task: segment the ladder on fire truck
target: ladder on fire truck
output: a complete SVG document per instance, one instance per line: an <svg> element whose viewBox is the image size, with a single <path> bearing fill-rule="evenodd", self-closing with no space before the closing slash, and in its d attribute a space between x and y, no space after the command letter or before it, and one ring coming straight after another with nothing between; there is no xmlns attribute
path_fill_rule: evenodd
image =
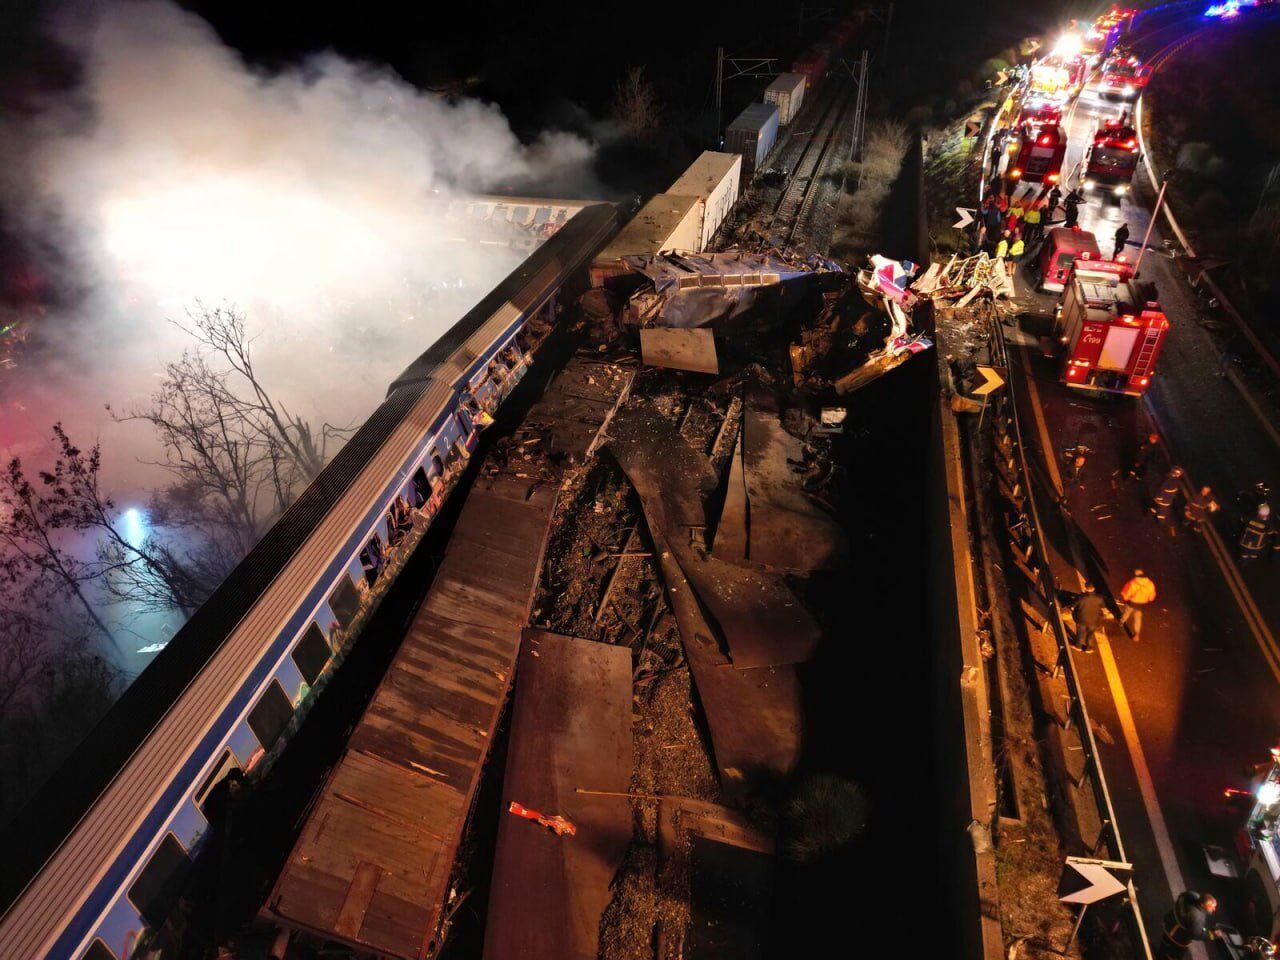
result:
<svg viewBox="0 0 1280 960"><path fill-rule="evenodd" d="M1136 377L1144 377L1148 375L1161 337L1161 332L1157 327L1149 326L1144 332L1144 336L1131 376Z"/></svg>

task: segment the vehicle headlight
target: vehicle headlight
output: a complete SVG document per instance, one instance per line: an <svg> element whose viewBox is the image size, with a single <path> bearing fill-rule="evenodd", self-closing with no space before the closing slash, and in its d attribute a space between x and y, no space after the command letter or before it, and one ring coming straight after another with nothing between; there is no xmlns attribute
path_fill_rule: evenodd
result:
<svg viewBox="0 0 1280 960"><path fill-rule="evenodd" d="M1129 189L1129 185L1125 184L1120 184L1115 186L1114 191L1116 195L1123 195L1127 193Z"/></svg>
<svg viewBox="0 0 1280 960"><path fill-rule="evenodd" d="M1095 186L1095 182L1090 179L1085 179L1083 182L1083 187L1086 189L1091 189Z"/></svg>
<svg viewBox="0 0 1280 960"><path fill-rule="evenodd" d="M1126 84L1123 88L1123 93L1127 96L1133 95L1136 91L1135 87L1131 84Z"/></svg>

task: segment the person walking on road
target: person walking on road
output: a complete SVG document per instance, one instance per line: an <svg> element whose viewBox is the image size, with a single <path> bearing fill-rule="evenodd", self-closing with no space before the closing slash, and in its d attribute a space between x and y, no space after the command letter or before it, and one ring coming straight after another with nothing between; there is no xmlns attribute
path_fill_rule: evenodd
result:
<svg viewBox="0 0 1280 960"><path fill-rule="evenodd" d="M1160 455L1159 436L1154 432L1149 434L1137 450L1128 472L1128 476L1132 479L1143 481L1147 479L1152 467L1156 464Z"/></svg>
<svg viewBox="0 0 1280 960"><path fill-rule="evenodd" d="M1055 184L1048 194L1044 211L1046 220L1052 216L1060 204L1061 198L1061 189Z"/></svg>
<svg viewBox="0 0 1280 960"><path fill-rule="evenodd" d="M1135 642L1140 640L1144 608L1156 599L1157 593L1155 583L1140 569L1135 569L1132 576L1123 586L1120 594L1122 614L1121 623Z"/></svg>
<svg viewBox="0 0 1280 960"><path fill-rule="evenodd" d="M1169 518L1173 505L1179 494L1180 480L1184 473L1180 466L1174 465L1169 470L1152 493L1149 508L1150 514L1159 522L1164 522Z"/></svg>
<svg viewBox="0 0 1280 960"><path fill-rule="evenodd" d="M1173 906L1164 919L1162 940L1158 954L1159 960L1179 960L1186 956L1193 942L1214 940L1218 935L1216 930L1210 926L1210 918L1217 908L1216 898L1210 894L1203 894L1193 891L1185 891L1177 897Z"/></svg>
<svg viewBox="0 0 1280 960"><path fill-rule="evenodd" d="M1183 510L1184 521L1187 526L1197 531L1201 530L1207 517L1219 510L1220 506L1214 498L1210 486L1206 485L1201 487L1199 491L1186 500Z"/></svg>
<svg viewBox="0 0 1280 960"><path fill-rule="evenodd" d="M1271 519L1271 509L1268 503L1262 503L1257 508L1254 517L1247 522L1239 540L1239 556L1241 560L1256 560L1270 544L1273 534Z"/></svg>
<svg viewBox="0 0 1280 960"><path fill-rule="evenodd" d="M1127 222L1122 222L1120 226L1116 231L1114 237L1114 245L1113 260L1119 260L1123 252L1129 238L1129 228Z"/></svg>
<svg viewBox="0 0 1280 960"><path fill-rule="evenodd" d="M1043 239L1043 211L1039 201L1033 199L1028 204L1024 214L1025 229L1024 234L1028 250L1033 248Z"/></svg>
<svg viewBox="0 0 1280 960"><path fill-rule="evenodd" d="M1079 213L1079 207L1084 201L1084 197L1073 189L1066 197L1064 204L1065 215L1064 226L1069 229L1073 229L1078 225Z"/></svg>
<svg viewBox="0 0 1280 960"><path fill-rule="evenodd" d="M1085 653L1093 653L1093 643L1099 634L1105 635L1103 623L1106 602L1096 591L1092 583L1086 582L1083 587L1084 591L1073 606L1073 617L1075 625L1075 641L1078 648Z"/></svg>

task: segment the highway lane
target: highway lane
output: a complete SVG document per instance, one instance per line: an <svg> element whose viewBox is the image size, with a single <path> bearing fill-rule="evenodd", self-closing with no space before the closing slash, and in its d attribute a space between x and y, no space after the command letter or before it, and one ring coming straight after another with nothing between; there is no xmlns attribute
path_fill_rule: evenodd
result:
<svg viewBox="0 0 1280 960"><path fill-rule="evenodd" d="M1222 804L1222 787L1242 784L1244 765L1262 760L1280 732L1280 653L1271 634L1280 620L1279 567L1259 565L1238 573L1230 557L1237 519L1230 508L1218 517L1216 543L1173 526L1160 527L1143 512L1143 490L1116 475L1153 418L1196 482L1212 482L1228 508L1235 492L1262 476L1280 478L1280 453L1233 387L1218 377L1218 350L1208 330L1199 325L1194 301L1176 263L1165 255L1159 222L1142 265L1142 279L1153 280L1174 327L1145 407L1085 398L1057 384L1057 364L1024 351L1029 375L1018 386L1025 409L1034 410L1049 473L1062 447L1084 438L1095 450L1083 485L1072 485L1066 495L1074 521L1059 527L1056 574L1063 590L1078 589L1078 570L1116 592L1135 564L1153 572L1163 592L1139 645L1111 623L1109 642L1098 656L1077 658L1091 711L1111 735L1102 755L1126 843L1138 867L1137 879L1145 917L1154 935L1171 896L1184 886L1208 887L1222 893L1234 920L1241 920L1245 908L1232 881L1212 875L1205 847L1230 847L1241 818ZM1093 195L1081 211L1081 226L1095 233L1106 255L1119 222L1130 225L1130 260L1150 222L1151 186L1147 185L1118 202ZM1070 143L1064 170L1077 172L1097 121L1132 107L1104 101L1089 87L1063 116ZM1167 24L1137 46L1146 54L1215 27L1192 15ZM1046 309L1049 301L1035 296L1019 276L1019 293Z"/></svg>

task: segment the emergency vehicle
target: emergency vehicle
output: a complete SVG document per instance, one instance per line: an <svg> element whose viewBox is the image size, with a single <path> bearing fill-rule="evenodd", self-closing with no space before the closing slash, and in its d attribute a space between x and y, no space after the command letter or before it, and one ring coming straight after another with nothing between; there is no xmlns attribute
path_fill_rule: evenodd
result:
<svg viewBox="0 0 1280 960"><path fill-rule="evenodd" d="M1080 228L1055 227L1047 231L1036 261L1039 274L1038 290L1054 292L1063 291L1077 258L1101 260L1099 247L1093 234Z"/></svg>
<svg viewBox="0 0 1280 960"><path fill-rule="evenodd" d="M1100 122L1085 155L1083 176L1081 184L1085 191L1095 190L1108 191L1117 196L1127 193L1140 158L1136 129L1124 118Z"/></svg>
<svg viewBox="0 0 1280 960"><path fill-rule="evenodd" d="M1098 83L1098 93L1103 98L1131 101L1136 99L1149 82L1151 70L1132 54L1118 53L1112 55L1104 65Z"/></svg>
<svg viewBox="0 0 1280 960"><path fill-rule="evenodd" d="M1032 96L1061 103L1067 102L1082 90L1088 67L1087 63L1083 57L1074 57L1067 59L1060 56L1049 56L1035 63L1031 67L1028 84L1028 91Z"/></svg>
<svg viewBox="0 0 1280 960"><path fill-rule="evenodd" d="M1245 798L1248 802L1248 816L1244 827L1237 836L1236 853L1243 870L1243 889L1249 914L1253 918L1254 931L1273 938L1280 935L1280 748L1272 748L1269 765L1258 767L1259 772L1249 791L1230 789L1226 791L1228 799Z"/></svg>
<svg viewBox="0 0 1280 960"><path fill-rule="evenodd" d="M1067 146L1067 137L1060 125L1044 126L1037 129L1025 123L1020 129L1016 149L1013 153L1007 167L1007 177L1014 181L1054 184L1059 182Z"/></svg>
<svg viewBox="0 0 1280 960"><path fill-rule="evenodd" d="M1019 112L1017 124L1018 129L1028 124L1034 131L1044 126L1055 126L1061 123L1063 111L1062 104L1056 101L1035 97L1028 97L1022 102Z"/></svg>
<svg viewBox="0 0 1280 960"><path fill-rule="evenodd" d="M1063 346L1060 380L1068 386L1100 394L1140 396L1147 390L1170 325L1158 302L1154 284L1136 282L1131 276L1131 265L1121 261L1096 260L1082 256L1075 259L1058 307L1054 330Z"/></svg>

